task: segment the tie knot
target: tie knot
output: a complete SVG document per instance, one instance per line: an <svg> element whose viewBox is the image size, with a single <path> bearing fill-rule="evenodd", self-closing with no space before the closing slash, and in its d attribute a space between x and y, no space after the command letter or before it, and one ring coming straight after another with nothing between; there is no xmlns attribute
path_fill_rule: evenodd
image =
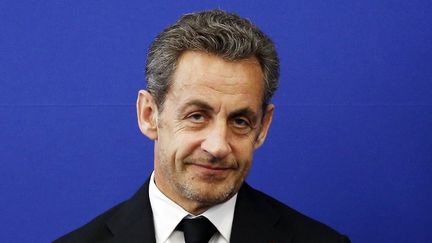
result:
<svg viewBox="0 0 432 243"><path fill-rule="evenodd" d="M215 226L205 217L196 217L198 218L189 219L185 218L181 221L177 227L177 229L184 232L185 243L208 243L208 242L217 230Z"/></svg>

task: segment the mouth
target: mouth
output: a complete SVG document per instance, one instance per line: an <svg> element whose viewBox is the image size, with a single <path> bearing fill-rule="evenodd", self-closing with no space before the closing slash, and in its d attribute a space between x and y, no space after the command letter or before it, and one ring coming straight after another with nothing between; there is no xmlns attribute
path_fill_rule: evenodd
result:
<svg viewBox="0 0 432 243"><path fill-rule="evenodd" d="M202 177L209 178L207 177L218 178L222 178L226 177L229 172L233 170L231 167L227 167L217 166L198 164L193 163L188 165L191 169L192 169Z"/></svg>
<svg viewBox="0 0 432 243"><path fill-rule="evenodd" d="M192 164L196 166L205 168L206 169L219 171L217 170L227 170L231 168L227 167L221 167L208 165L196 164Z"/></svg>

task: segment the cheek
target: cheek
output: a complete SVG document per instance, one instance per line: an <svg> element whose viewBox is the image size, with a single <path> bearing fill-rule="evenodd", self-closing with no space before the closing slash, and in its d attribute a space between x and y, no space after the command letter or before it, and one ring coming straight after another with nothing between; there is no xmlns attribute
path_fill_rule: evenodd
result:
<svg viewBox="0 0 432 243"><path fill-rule="evenodd" d="M194 151L200 148L201 142L201 141L198 134L181 133L174 136L167 138L171 141L170 142L172 149L172 153L176 153L174 154L176 160L182 160L186 157L194 153Z"/></svg>
<svg viewBox="0 0 432 243"><path fill-rule="evenodd" d="M252 162L253 154L255 150L254 148L254 144L249 141L245 141L245 142L233 145L233 151L236 158L241 164L242 162L242 166L250 166L251 162Z"/></svg>

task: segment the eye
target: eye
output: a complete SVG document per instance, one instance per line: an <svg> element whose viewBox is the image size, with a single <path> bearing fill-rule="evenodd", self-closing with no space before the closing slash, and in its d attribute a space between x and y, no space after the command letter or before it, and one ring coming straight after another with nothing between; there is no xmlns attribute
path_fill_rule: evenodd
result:
<svg viewBox="0 0 432 243"><path fill-rule="evenodd" d="M202 113L196 112L189 114L187 117L188 120L194 123L201 123L205 122L205 117Z"/></svg>
<svg viewBox="0 0 432 243"><path fill-rule="evenodd" d="M233 118L231 122L230 121L232 128L233 126L234 131L240 134L245 134L249 132L252 128L252 127L248 119L241 117L235 117L237 118Z"/></svg>
<svg viewBox="0 0 432 243"><path fill-rule="evenodd" d="M244 127L249 126L249 122L247 120L240 118L235 118L233 122L233 124L237 127Z"/></svg>

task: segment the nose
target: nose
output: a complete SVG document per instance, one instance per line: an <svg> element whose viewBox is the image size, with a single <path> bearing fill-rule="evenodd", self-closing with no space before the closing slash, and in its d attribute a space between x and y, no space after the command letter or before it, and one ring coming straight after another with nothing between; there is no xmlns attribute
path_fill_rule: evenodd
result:
<svg viewBox="0 0 432 243"><path fill-rule="evenodd" d="M208 153L217 159L222 159L224 158L232 151L229 143L227 140L227 125L225 124L218 124L220 125L216 125L210 130L205 139L201 144L201 148Z"/></svg>

